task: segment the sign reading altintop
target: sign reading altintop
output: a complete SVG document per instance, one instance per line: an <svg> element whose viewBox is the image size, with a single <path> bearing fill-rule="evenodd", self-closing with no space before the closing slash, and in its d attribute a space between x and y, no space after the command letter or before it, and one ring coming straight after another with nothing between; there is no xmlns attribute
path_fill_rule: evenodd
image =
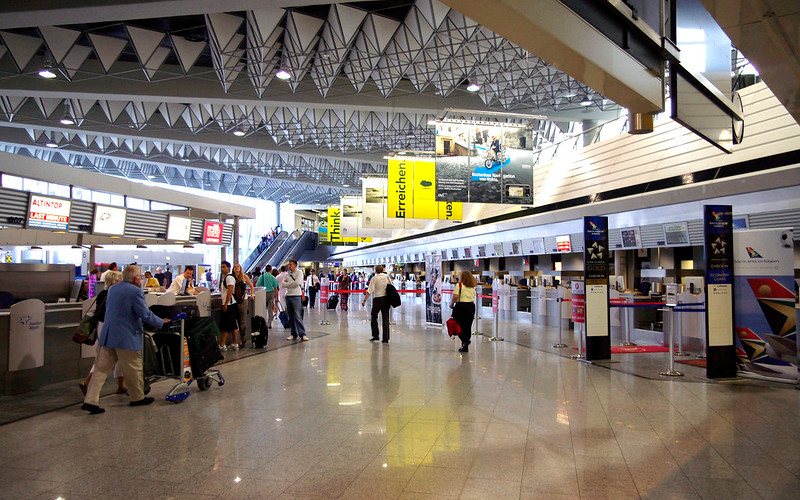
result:
<svg viewBox="0 0 800 500"><path fill-rule="evenodd" d="M35 194L31 194L30 197L26 227L33 229L42 229L59 230L64 231L68 230L71 206L71 201L64 199L45 196Z"/></svg>

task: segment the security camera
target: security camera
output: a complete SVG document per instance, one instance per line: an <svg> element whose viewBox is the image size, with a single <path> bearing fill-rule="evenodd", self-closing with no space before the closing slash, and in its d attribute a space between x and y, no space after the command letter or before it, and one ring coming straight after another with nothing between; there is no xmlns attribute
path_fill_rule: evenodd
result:
<svg viewBox="0 0 800 500"><path fill-rule="evenodd" d="M793 232L790 228L789 230L785 230L781 232L780 238L780 242L783 247L788 248L792 248L793 244Z"/></svg>

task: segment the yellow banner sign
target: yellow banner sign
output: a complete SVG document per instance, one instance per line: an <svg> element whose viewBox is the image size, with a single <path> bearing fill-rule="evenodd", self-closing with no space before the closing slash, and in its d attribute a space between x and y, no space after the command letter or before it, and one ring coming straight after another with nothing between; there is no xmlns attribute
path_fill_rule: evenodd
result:
<svg viewBox="0 0 800 500"><path fill-rule="evenodd" d="M463 204L459 202L436 202L436 168L434 159L418 159L390 158L388 164L387 217L397 219L424 219L461 220L463 215Z"/></svg>

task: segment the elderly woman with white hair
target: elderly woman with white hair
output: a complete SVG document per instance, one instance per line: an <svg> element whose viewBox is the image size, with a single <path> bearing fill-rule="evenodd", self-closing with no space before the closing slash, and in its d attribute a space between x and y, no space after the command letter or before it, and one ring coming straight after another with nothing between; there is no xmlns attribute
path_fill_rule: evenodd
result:
<svg viewBox="0 0 800 500"><path fill-rule="evenodd" d="M105 303L109 289L114 285L122 281L122 272L110 270L104 273L105 277L104 282L105 287L96 297L94 305L94 318L98 320L97 332L102 332L103 325L105 317ZM126 394L127 390L124 384L124 377L118 363L114 368L114 376L117 381L117 394ZM94 364L89 373L83 382L79 386L83 394L85 395L95 369ZM96 360L99 353L99 348L101 344L99 337L95 342L96 353L95 358Z"/></svg>

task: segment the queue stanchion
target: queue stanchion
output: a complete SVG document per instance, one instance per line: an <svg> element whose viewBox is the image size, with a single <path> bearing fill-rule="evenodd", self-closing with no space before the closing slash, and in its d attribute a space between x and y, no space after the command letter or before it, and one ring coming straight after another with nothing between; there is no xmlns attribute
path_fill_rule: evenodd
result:
<svg viewBox="0 0 800 500"><path fill-rule="evenodd" d="M674 334L675 330L674 321L674 305L667 304L667 307L659 310L668 314L670 321L670 332L668 341L669 357L669 366L667 371L660 372L660 375L664 376L675 377L683 376L683 373L675 369L674 358Z"/></svg>
<svg viewBox="0 0 800 500"><path fill-rule="evenodd" d="M479 333L478 324L479 316L478 311L481 306L482 302L482 294L477 292L476 291L475 298L475 315L473 323L473 330L472 335L483 335L480 331Z"/></svg>
<svg viewBox="0 0 800 500"><path fill-rule="evenodd" d="M329 284L327 278L320 279L320 304L322 308L322 320L318 323L321 325L330 325L331 323L326 319L327 307L329 296Z"/></svg>
<svg viewBox="0 0 800 500"><path fill-rule="evenodd" d="M491 341L504 341L504 338L499 337L499 293L498 286L493 286L492 291L492 312L494 317L493 336L488 338Z"/></svg>
<svg viewBox="0 0 800 500"><path fill-rule="evenodd" d="M558 304L558 312L559 310L558 319L558 342L551 347L558 348L564 348L569 346L564 343L562 338L563 334L562 318L561 309L562 305L561 305L564 299L559 296L556 300Z"/></svg>
<svg viewBox="0 0 800 500"><path fill-rule="evenodd" d="M633 308L627 307L629 308L624 308L625 328L625 341L623 342L623 346L636 346L639 345L632 341L632 329L633 317L632 319L633 312Z"/></svg>
<svg viewBox="0 0 800 500"><path fill-rule="evenodd" d="M571 359L580 360L584 360L583 347L583 338L585 330L585 286L583 281L577 280L571 281L571 300L572 318L575 325L574 331L578 338L578 353L570 356Z"/></svg>
<svg viewBox="0 0 800 500"><path fill-rule="evenodd" d="M683 310L673 309L673 318L678 324L677 331L678 339L678 343L677 350L674 354L674 356L683 357L691 355L683 350L682 333L682 324ZM682 304L678 303L679 308Z"/></svg>

